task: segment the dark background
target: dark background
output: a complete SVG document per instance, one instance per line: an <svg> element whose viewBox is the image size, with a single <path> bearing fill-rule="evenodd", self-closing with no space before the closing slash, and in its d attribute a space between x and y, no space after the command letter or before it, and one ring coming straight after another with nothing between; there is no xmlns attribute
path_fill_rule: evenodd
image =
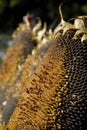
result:
<svg viewBox="0 0 87 130"><path fill-rule="evenodd" d="M28 12L29 12L35 17L39 17L43 20L41 21L46 21L48 25L51 25L48 27L54 27L56 23L60 21L60 19L58 10L59 4L64 0L0 0L0 33L1 31L3 32L7 32L11 30L14 30L22 20L22 17ZM86 15L87 13L87 0L77 0L79 1L75 0L76 1L72 0L73 1L69 0L65 0L68 1L63 5L62 9L64 17L65 20L66 18L66 20L70 18L75 17L78 15Z"/></svg>
<svg viewBox="0 0 87 130"><path fill-rule="evenodd" d="M65 0L0 0L0 64L1 64L5 56L6 51L10 44L12 40L11 38L12 34L17 27L20 22L22 22L23 18L23 16L27 14L27 12L30 12L34 18L40 17L42 21L43 22L47 22L48 28L54 29L59 23L60 22L59 7L60 3L61 3ZM71 18L81 15L87 15L87 0L66 0L66 4L65 2L63 6L62 5L62 10L64 18L66 21Z"/></svg>

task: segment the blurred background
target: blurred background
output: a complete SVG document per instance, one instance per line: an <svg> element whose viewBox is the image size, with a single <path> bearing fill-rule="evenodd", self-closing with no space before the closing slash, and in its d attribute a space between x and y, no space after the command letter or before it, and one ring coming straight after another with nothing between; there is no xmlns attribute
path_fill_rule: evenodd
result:
<svg viewBox="0 0 87 130"><path fill-rule="evenodd" d="M42 21L42 22L46 21L48 25L48 28L55 28L55 27L60 21L60 17L58 9L60 3L64 1L62 0L0 0L0 64L4 58L5 53L7 48L10 44L11 40L11 35L12 33L16 28L20 22L22 22L24 14L25 16L27 12L30 12L36 19L36 17L40 17ZM63 5L62 10L64 17L65 20L67 20L73 17L75 17L79 15L87 15L87 0L70 0L66 0L67 2Z"/></svg>

